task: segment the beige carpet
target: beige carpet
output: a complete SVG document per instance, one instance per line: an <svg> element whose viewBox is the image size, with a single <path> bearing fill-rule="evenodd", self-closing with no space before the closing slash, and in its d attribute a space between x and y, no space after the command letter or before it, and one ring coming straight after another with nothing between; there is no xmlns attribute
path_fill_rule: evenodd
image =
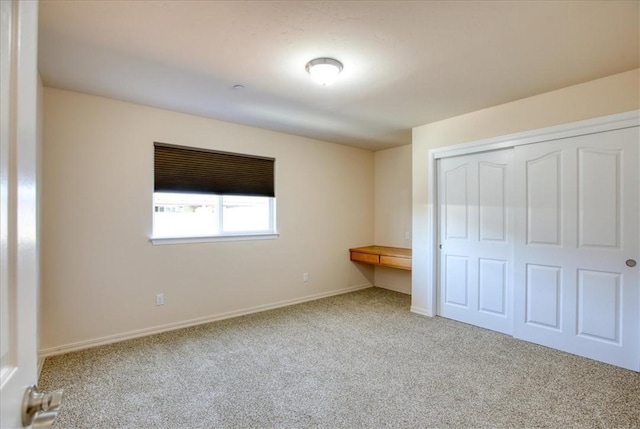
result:
<svg viewBox="0 0 640 429"><path fill-rule="evenodd" d="M54 428L413 428L436 427L640 427L640 374L524 342L504 335L441 318L428 318L409 313L410 296L375 288L317 301L46 359L39 386L46 390L65 388L65 402Z"/></svg>

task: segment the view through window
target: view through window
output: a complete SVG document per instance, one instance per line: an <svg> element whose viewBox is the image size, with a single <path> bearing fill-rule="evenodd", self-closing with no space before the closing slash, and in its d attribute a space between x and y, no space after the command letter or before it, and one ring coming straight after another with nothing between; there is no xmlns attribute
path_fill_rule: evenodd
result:
<svg viewBox="0 0 640 429"><path fill-rule="evenodd" d="M275 233L274 212L275 198L264 197L171 193L154 192L154 223L153 228L155 237L198 237L271 233Z"/></svg>

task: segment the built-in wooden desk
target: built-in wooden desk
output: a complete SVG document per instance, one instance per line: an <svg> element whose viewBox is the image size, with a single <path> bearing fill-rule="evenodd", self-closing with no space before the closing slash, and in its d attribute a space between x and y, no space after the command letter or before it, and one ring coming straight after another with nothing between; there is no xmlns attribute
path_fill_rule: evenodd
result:
<svg viewBox="0 0 640 429"><path fill-rule="evenodd" d="M370 246L354 248L349 249L351 261L383 266L407 270L411 270L412 262L412 249L380 246L375 246Z"/></svg>

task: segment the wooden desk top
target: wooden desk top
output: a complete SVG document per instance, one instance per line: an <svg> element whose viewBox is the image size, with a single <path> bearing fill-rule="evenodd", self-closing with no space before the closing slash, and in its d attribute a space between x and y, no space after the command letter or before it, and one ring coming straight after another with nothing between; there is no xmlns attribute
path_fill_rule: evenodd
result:
<svg viewBox="0 0 640 429"><path fill-rule="evenodd" d="M372 246L368 246L348 249L352 252L355 252L371 254L404 258L412 258L412 249L392 247L380 246L374 245Z"/></svg>

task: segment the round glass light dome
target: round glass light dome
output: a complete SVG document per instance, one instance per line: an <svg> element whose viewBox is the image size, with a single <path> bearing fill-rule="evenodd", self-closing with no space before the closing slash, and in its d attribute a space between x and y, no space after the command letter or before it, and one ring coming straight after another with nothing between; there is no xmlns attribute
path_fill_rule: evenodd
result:
<svg viewBox="0 0 640 429"><path fill-rule="evenodd" d="M332 84L337 78L343 67L342 63L332 58L317 58L310 61L306 64L306 69L313 80L322 85L325 86Z"/></svg>

